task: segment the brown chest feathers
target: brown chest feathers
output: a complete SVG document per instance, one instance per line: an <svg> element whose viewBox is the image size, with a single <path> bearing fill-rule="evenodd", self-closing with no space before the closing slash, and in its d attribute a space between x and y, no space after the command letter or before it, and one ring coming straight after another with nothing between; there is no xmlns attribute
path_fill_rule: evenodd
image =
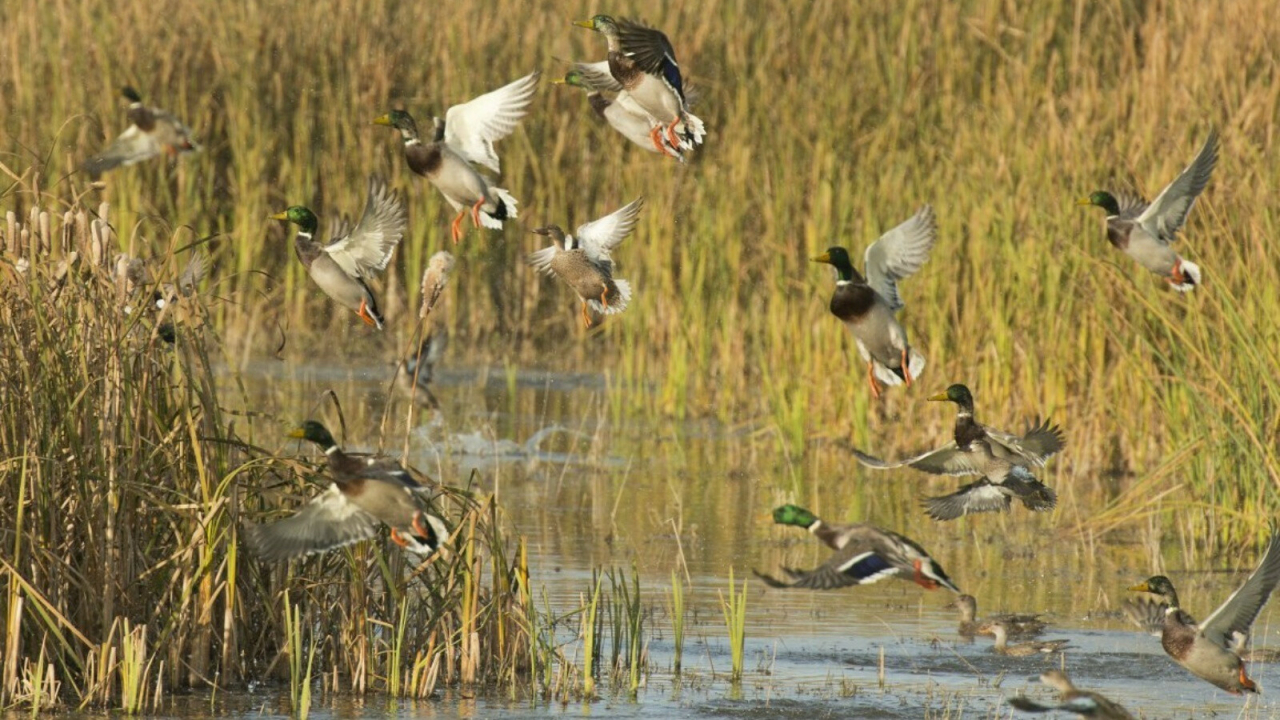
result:
<svg viewBox="0 0 1280 720"><path fill-rule="evenodd" d="M407 163L414 172L423 176L430 176L435 174L439 169L442 163L442 152L438 143L423 144L417 143L405 146L405 154Z"/></svg>
<svg viewBox="0 0 1280 720"><path fill-rule="evenodd" d="M869 312L875 301L876 294L868 285L850 283L848 284L838 285L830 301L830 310L833 315L846 322L856 321Z"/></svg>

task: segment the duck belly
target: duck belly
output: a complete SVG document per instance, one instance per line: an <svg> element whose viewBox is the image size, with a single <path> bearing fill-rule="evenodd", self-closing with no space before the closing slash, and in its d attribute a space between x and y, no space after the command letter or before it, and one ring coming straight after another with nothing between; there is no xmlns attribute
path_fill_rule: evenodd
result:
<svg viewBox="0 0 1280 720"><path fill-rule="evenodd" d="M440 170L429 179L441 192L456 210L472 206L483 198L485 202L481 209L488 213L496 209L496 205L491 198L487 181L475 168L451 150L445 149Z"/></svg>
<svg viewBox="0 0 1280 720"><path fill-rule="evenodd" d="M323 254L313 260L308 271L316 285L329 297L343 306L358 312L363 302L371 301L371 296L364 283L357 278L350 277L327 255Z"/></svg>
<svg viewBox="0 0 1280 720"><path fill-rule="evenodd" d="M588 259L581 249L558 252L550 263L551 269L569 285L582 300L598 299L607 292L613 292L612 282L609 276Z"/></svg>
<svg viewBox="0 0 1280 720"><path fill-rule="evenodd" d="M662 81L655 77L645 74L638 86L629 92L634 101L649 115L664 124L670 124L680 119L683 111L682 103L673 90Z"/></svg>
<svg viewBox="0 0 1280 720"><path fill-rule="evenodd" d="M878 302L862 317L845 322L848 328L858 342L859 348L866 360L875 362L890 369L900 369L902 364L902 352L907 346L905 331L895 318L893 312Z"/></svg>
<svg viewBox="0 0 1280 720"><path fill-rule="evenodd" d="M1173 271L1179 260L1178 254L1168 245L1159 241L1148 234L1139 226L1135 226L1130 234L1128 243L1124 250L1127 254L1148 270L1162 276L1169 276Z"/></svg>

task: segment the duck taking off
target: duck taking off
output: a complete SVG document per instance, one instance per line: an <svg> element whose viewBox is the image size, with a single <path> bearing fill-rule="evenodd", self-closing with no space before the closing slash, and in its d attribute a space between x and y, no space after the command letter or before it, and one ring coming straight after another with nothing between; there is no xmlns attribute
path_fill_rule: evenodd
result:
<svg viewBox="0 0 1280 720"><path fill-rule="evenodd" d="M1179 229L1183 226L1196 200L1206 187L1217 161L1218 137L1216 131L1211 133L1193 162L1149 204L1135 195L1123 194L1118 198L1107 191L1099 190L1078 201L1077 205L1102 207L1106 212L1107 238L1113 246L1123 251L1148 270L1162 277L1178 292L1189 292L1201 283L1201 271L1199 266L1181 257L1171 246Z"/></svg>

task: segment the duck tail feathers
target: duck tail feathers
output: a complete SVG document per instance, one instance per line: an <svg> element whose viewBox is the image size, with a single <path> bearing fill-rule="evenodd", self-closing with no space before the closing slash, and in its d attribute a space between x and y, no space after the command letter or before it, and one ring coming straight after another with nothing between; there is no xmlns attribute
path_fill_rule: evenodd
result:
<svg viewBox="0 0 1280 720"><path fill-rule="evenodd" d="M480 215L482 224L487 228L500 230L503 226L503 221L518 218L517 201L506 189L494 187L490 190L496 198L495 209L491 211L482 211Z"/></svg>
<svg viewBox="0 0 1280 720"><path fill-rule="evenodd" d="M1178 292L1183 293L1189 292L1201 284L1201 280L1202 276L1200 267L1196 264L1185 259L1179 258L1178 264L1175 268L1174 273L1174 278L1181 276L1183 282L1178 282L1170 277L1170 283L1173 289Z"/></svg>
<svg viewBox="0 0 1280 720"><path fill-rule="evenodd" d="M628 305L631 298L632 290L628 281L621 279L614 279L615 293L609 294L607 307L596 298L587 300L589 307L599 314L616 314L624 311Z"/></svg>

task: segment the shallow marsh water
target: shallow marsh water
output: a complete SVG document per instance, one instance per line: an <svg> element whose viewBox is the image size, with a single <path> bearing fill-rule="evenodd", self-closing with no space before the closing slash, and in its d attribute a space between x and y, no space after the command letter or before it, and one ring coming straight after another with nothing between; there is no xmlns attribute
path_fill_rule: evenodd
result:
<svg viewBox="0 0 1280 720"><path fill-rule="evenodd" d="M856 466L837 443L812 443L800 457L790 453L766 420L737 425L644 418L616 420L611 385L602 375L491 367L467 368L448 361L433 387L443 406L439 414L417 412L408 460L425 472L457 483L468 477L498 494L511 526L528 540L534 590L553 609L575 608L597 567L639 573L650 671L636 699L602 679L597 702L561 704L511 697L503 690L471 698L446 690L430 701L392 702L376 697L318 696L311 716L532 718L557 716L660 717L1011 717L1001 697L1022 691L1047 700L1051 694L1033 677L1063 663L1078 685L1105 693L1146 717L1280 717L1280 665L1253 664L1249 670L1266 694L1246 700L1229 696L1186 674L1163 654L1158 639L1132 629L1117 612L1127 586L1159 570L1171 574L1194 614L1204 617L1244 580L1226 566L1184 565L1181 548L1163 547L1164 567L1155 567L1146 528L1123 529L1100 542L1070 530L1081 508L1050 466L1048 481L1063 495L1057 512L1032 515L1019 507L1006 515L982 515L946 525L930 521L919 511L918 499L956 484L906 473L875 476ZM1047 636L1071 639L1066 657L1006 658L991 653L988 640L967 641L957 635L951 594L895 580L833 593L770 590L750 574L752 568L775 573L780 565L811 567L827 554L800 529L775 526L768 515L772 507L793 500L836 522L860 518L901 531L928 549L962 589L978 597L980 614L1002 610L1045 613L1053 624ZM238 377L252 402L281 418L281 438L257 437L257 443L285 448L284 424L298 419L331 387L343 399L351 449L372 449L359 438L376 437L389 373L385 367L341 367L265 361L248 365ZM230 713L287 717L288 687L261 685L250 691L178 699L165 713L185 717ZM719 595L728 591L730 569L748 588L745 676L737 686L727 680L730 659ZM669 594L672 572L688 578L686 643L681 675L674 675ZM928 431L945 438L951 412L898 400L895 419L870 418L877 432L890 432L903 414L922 417ZM1271 605L1257 623L1254 646L1280 646L1280 619ZM403 427L408 403L395 401L388 427ZM558 630L560 642L572 641L573 627ZM992 417L1014 428L1022 419ZM389 441L398 452L403 434Z"/></svg>

